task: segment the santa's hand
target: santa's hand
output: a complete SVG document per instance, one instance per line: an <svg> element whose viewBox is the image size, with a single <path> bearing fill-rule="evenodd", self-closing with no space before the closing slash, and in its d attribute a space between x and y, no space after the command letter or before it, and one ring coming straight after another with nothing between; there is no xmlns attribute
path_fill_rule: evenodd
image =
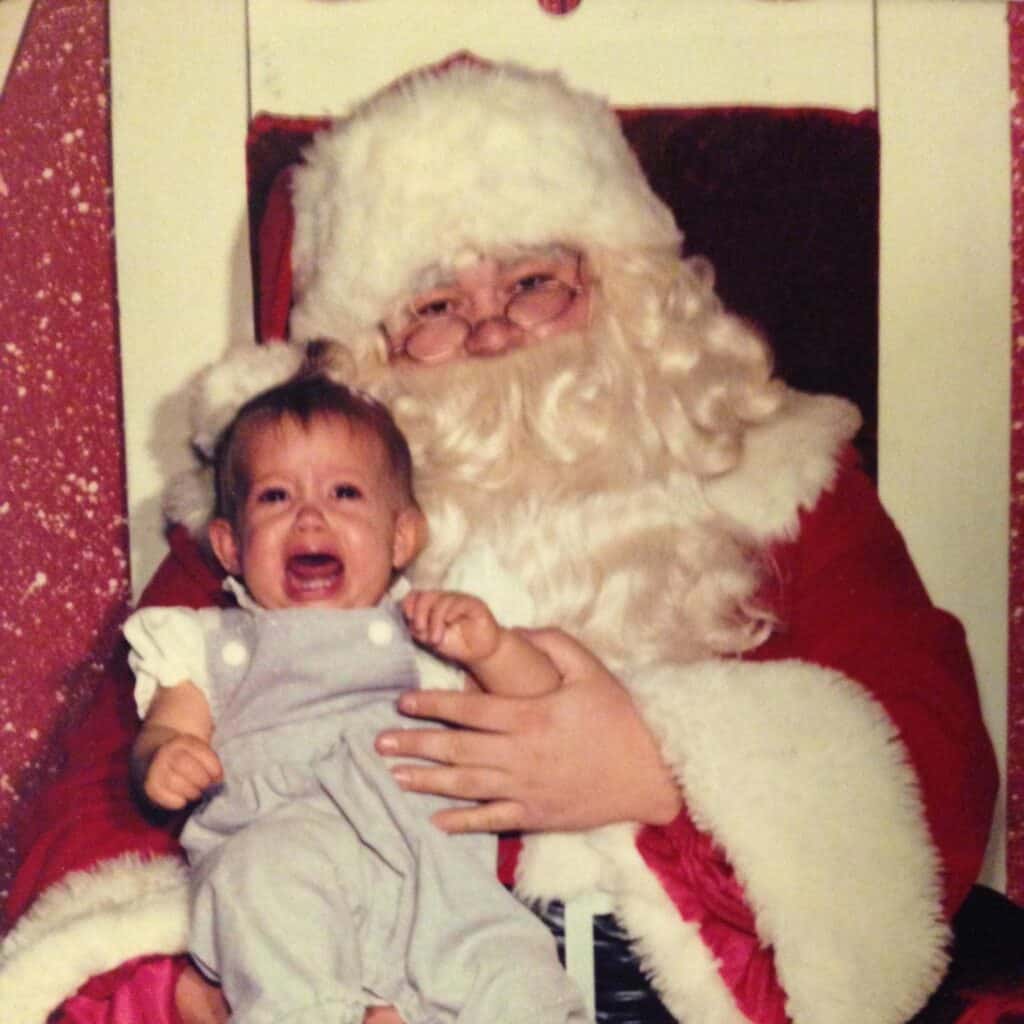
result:
<svg viewBox="0 0 1024 1024"><path fill-rule="evenodd" d="M402 764L391 770L402 788L481 802L475 806L446 809L434 815L434 823L448 832L476 832L578 830L624 820L656 824L671 821L681 808L681 795L651 735L622 685L590 652L559 630L542 630L525 634L555 663L563 684L548 695L524 698L502 697L481 693L418 690L402 695L399 709L413 717L438 720L460 728L392 730L379 735L376 747L381 753L428 760L433 765Z"/></svg>

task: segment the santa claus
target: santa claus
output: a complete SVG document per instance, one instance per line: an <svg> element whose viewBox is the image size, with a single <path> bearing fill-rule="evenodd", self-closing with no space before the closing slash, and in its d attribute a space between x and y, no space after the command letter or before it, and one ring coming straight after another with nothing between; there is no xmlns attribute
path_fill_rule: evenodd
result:
<svg viewBox="0 0 1024 1024"><path fill-rule="evenodd" d="M597 1019L742 1024L899 1024L915 1014L938 984L947 964L950 920L980 869L997 779L960 625L932 604L850 445L860 417L845 400L794 392L772 377L770 349L751 327L722 308L707 263L679 255L681 236L669 211L650 190L606 103L551 76L512 66L461 65L413 76L369 100L315 139L294 177L294 339L328 339L332 373L386 401L410 441L431 542L411 573L416 584L477 592L505 622L531 628L565 679L556 694L521 700L472 693L421 691L402 699L407 714L462 727L453 731L419 723L378 737L379 750L421 759L396 771L404 788L474 800L437 818L443 829L525 833L501 858L507 879L563 931L571 970L588 974L593 934L601 935L594 971ZM11 1024L35 1023L94 974L58 1020L104 1020L117 999L137 999L154 978L199 1020L190 975L167 974L168 957L184 949L184 892L172 840L127 805L130 683L112 678L102 691L14 892L14 913L32 905L5 942L0 1001ZM145 600L197 604L220 600L218 580L196 545L181 533ZM197 444L209 448L244 398L270 381L247 360L233 360L197 405ZM201 474L172 490L167 511L199 536L210 514L209 490ZM68 833L67 799L110 841L78 847ZM636 977L610 980L606 957Z"/></svg>

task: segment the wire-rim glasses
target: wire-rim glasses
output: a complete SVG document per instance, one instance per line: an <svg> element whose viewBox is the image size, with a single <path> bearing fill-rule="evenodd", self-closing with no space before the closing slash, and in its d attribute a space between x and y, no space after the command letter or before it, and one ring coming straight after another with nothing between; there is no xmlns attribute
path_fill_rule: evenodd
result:
<svg viewBox="0 0 1024 1024"><path fill-rule="evenodd" d="M396 334L385 330L391 359L405 354L414 359L418 351L430 356L458 351L483 324L502 319L524 331L534 330L558 319L567 312L585 287L582 277L582 255L573 252L575 283L560 277L551 263L540 267L525 264L522 274L512 274L511 291L501 314L473 320L452 308L454 298L443 294L410 304L406 311L407 325Z"/></svg>

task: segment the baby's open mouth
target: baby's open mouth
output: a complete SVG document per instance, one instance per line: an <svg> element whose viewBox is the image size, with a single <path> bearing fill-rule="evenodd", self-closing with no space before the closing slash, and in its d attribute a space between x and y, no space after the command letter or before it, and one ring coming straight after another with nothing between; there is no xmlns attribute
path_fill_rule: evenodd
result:
<svg viewBox="0 0 1024 1024"><path fill-rule="evenodd" d="M290 556L287 561L286 568L289 586L298 596L320 595L337 587L344 576L344 565L338 557L329 553L303 553Z"/></svg>

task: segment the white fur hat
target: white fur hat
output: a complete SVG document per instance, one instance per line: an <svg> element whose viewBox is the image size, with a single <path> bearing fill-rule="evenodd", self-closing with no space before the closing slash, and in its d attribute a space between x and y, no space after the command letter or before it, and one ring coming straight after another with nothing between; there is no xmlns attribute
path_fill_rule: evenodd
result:
<svg viewBox="0 0 1024 1024"><path fill-rule="evenodd" d="M229 352L223 359L206 367L192 382L189 392L191 442L199 457L199 465L174 477L165 489L162 502L164 514L170 522L184 524L196 536L204 537L206 527L214 513L215 500L212 461L219 439L244 404L262 392L282 384L296 374L307 356L307 346L299 344L268 343L260 346L246 345Z"/></svg>
<svg viewBox="0 0 1024 1024"><path fill-rule="evenodd" d="M242 406L257 395L284 383L296 374L306 358L307 346L271 343L259 346L246 345L229 352L225 358L206 367L193 382L190 391L191 442L207 459L212 459L221 435L238 413Z"/></svg>
<svg viewBox="0 0 1024 1024"><path fill-rule="evenodd" d="M490 65L463 62L415 73L369 99L315 138L293 180L293 202L296 218L292 255L295 301L290 328L292 338L334 337L376 326L398 300L424 284L423 272L449 269L468 254L501 253L517 246L565 244L585 251L592 247L619 249L678 247L682 239L669 209L653 194L613 112L602 98L570 88L560 76L508 64Z"/></svg>

